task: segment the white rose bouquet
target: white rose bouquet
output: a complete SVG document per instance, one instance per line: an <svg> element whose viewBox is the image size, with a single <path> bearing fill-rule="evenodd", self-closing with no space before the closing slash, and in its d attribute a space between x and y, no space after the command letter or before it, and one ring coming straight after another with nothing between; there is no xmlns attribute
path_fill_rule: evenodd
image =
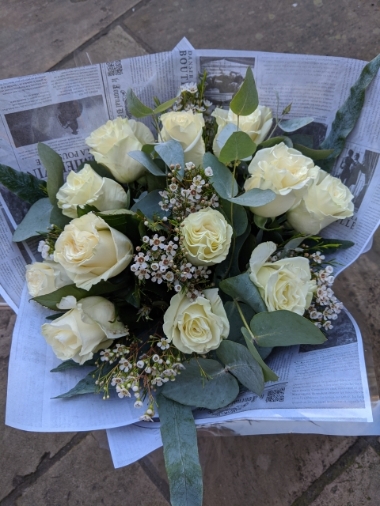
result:
<svg viewBox="0 0 380 506"><path fill-rule="evenodd" d="M242 386L261 396L265 382L279 379L264 361L274 347L324 343L343 306L333 294L333 251L353 245L347 241L325 239L318 233L332 222L354 215L353 196L340 180L328 174L343 149L345 139L360 114L363 90L373 69L365 67L366 81L356 83L326 138L318 149L298 144L297 129L311 122L312 118L285 118L292 112L289 105L279 117L259 101L253 74L248 66L245 79L226 110L215 107L205 96L206 74L198 82L182 86L177 97L162 104L156 99L155 109L141 103L131 89L127 94L128 111L138 119L112 119L89 136L87 142L95 159L64 178L63 164L58 154L42 143L38 152L48 174L47 182L32 177L22 178L12 168L0 169L0 182L28 198L32 207L14 234L16 242L40 234L41 261L27 267L26 278L32 299L60 314L42 327L41 333L63 364L58 371L90 364L95 368L86 380L85 393L79 385L62 397L91 392L133 399L135 407L142 410L140 420L151 421L159 414L173 505L201 505L202 485L192 407L218 409L233 402ZM171 449L185 441L187 456L193 465L181 466L176 452ZM191 483L192 493L186 497L175 481L182 478ZM139 118L152 116L156 137ZM28 192L20 191L28 183Z"/></svg>

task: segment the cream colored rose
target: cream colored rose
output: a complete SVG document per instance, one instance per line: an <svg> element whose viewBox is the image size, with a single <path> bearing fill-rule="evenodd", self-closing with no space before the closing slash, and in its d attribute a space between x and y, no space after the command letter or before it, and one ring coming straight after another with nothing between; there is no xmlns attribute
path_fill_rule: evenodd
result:
<svg viewBox="0 0 380 506"><path fill-rule="evenodd" d="M283 310L288 310L303 316L306 309L310 306L316 286L315 280L311 280L311 275L309 261L303 257L286 258L275 262L267 262L268 258L276 251L276 244L272 242L265 242L256 247L253 251L250 260L250 278L257 287L267 307L268 311Z"/></svg>
<svg viewBox="0 0 380 506"><path fill-rule="evenodd" d="M68 276L64 268L59 263L47 261L45 262L36 262L26 266L26 280L29 294L33 297L35 297L53 292L62 287L72 283L72 280Z"/></svg>
<svg viewBox="0 0 380 506"><path fill-rule="evenodd" d="M68 275L78 287L88 290L102 280L106 280L122 272L131 262L133 255L133 246L130 240L123 234L109 226L104 220L92 213L89 213L79 218L73 219L64 229L55 244L54 259L64 267Z"/></svg>
<svg viewBox="0 0 380 506"><path fill-rule="evenodd" d="M191 214L184 219L181 225L182 244L186 251L186 256L193 265L200 266L211 266L222 262L227 256L231 241L233 231L231 227L220 212L209 208L204 208L197 212Z"/></svg>
<svg viewBox="0 0 380 506"><path fill-rule="evenodd" d="M330 175L324 171L320 169L318 177L308 189L307 193L303 197L300 203L291 209L287 214L288 221L293 228L299 232L305 234L318 234L321 229L329 225L335 221L352 216L354 212L353 196L348 188L337 178Z"/></svg>
<svg viewBox="0 0 380 506"><path fill-rule="evenodd" d="M77 206L91 205L96 207L99 211L114 210L126 207L128 199L127 194L119 183L108 178L104 178L100 176L93 170L89 164L85 164L82 170L78 172L71 171L67 177L66 183L60 188L57 194L58 207L62 209L63 214L72 218L77 218Z"/></svg>
<svg viewBox="0 0 380 506"><path fill-rule="evenodd" d="M268 204L257 207L251 207L252 212L258 216L274 218L286 212L299 201L309 185L318 175L319 168L315 166L312 160L293 148L288 148L283 142L270 148L259 150L255 155L248 168L251 175L246 181L244 187L246 191L256 188L264 190L270 189L276 194L276 198Z"/></svg>
<svg viewBox="0 0 380 506"><path fill-rule="evenodd" d="M135 181L145 172L145 168L140 163L128 156L129 152L141 149L144 144L153 144L154 138L148 127L142 123L134 120L123 119L119 117L112 121L111 120L93 132L85 141L94 157L97 162L105 165L111 172L117 181L124 183L129 183Z"/></svg>
<svg viewBox="0 0 380 506"><path fill-rule="evenodd" d="M117 319L114 305L105 298L97 296L85 298L77 302L74 297L70 296L65 298L56 306L62 309L70 309L67 313L49 323L44 324L41 330L45 339L57 357L62 360L71 359L80 364L92 358L94 353L109 346L114 339L127 335L129 330Z"/></svg>
<svg viewBox="0 0 380 506"><path fill-rule="evenodd" d="M255 111L249 115L245 116L238 116L230 109L227 111L216 107L211 115L217 119L218 130L214 140L213 147L214 154L219 157L221 149L218 143L218 139L221 132L225 126L230 124L235 125L239 125L239 129L249 135L253 142L257 144L261 143L266 137L271 127L273 118L271 109L265 106L261 106L259 105Z"/></svg>
<svg viewBox="0 0 380 506"><path fill-rule="evenodd" d="M204 124L203 114L199 113L194 113L191 111L181 111L179 112L169 112L161 115L160 119L162 123L162 128L160 134L162 141L166 142L170 140L174 140L180 142L184 151L185 162L192 162L197 166L202 165L203 157L205 153L205 145L202 136Z"/></svg>
<svg viewBox="0 0 380 506"><path fill-rule="evenodd" d="M218 294L218 289L208 289L204 291L204 297L199 296L194 300L189 299L185 294L179 293L172 297L169 307L164 316L164 321L163 330L170 343L173 342L174 346L184 353L196 353L203 354L218 348L222 340L228 338L230 327L229 322L224 309L222 301Z"/></svg>

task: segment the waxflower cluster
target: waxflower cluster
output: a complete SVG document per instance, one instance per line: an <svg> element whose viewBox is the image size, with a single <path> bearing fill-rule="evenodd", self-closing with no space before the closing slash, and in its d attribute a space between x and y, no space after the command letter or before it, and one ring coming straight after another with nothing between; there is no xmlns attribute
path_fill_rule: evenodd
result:
<svg viewBox="0 0 380 506"><path fill-rule="evenodd" d="M181 86L176 100L172 107L173 111L191 111L199 113L207 113L208 109L213 105L210 101L204 98L204 84L202 81L199 86L195 82L191 82L181 85Z"/></svg>

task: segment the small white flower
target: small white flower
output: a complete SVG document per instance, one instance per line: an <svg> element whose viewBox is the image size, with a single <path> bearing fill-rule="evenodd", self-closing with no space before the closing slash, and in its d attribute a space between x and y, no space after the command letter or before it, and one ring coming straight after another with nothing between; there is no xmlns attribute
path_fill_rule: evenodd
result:
<svg viewBox="0 0 380 506"><path fill-rule="evenodd" d="M211 167L207 167L204 171L206 176L209 177L213 176L213 171Z"/></svg>

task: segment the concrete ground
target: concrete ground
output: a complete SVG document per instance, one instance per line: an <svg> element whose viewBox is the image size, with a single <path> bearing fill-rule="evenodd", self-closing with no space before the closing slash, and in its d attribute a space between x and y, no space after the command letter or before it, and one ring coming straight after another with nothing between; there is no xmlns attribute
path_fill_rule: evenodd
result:
<svg viewBox="0 0 380 506"><path fill-rule="evenodd" d="M0 79L127 57L170 49L185 35L196 48L249 49L352 57L368 60L380 52L380 0L165 0L2 0L0 7ZM231 438L201 437L199 442L205 482L205 506L241 506L257 504L264 506L378 506L380 485L380 437L342 437L284 434L284 435ZM127 468L114 470L108 449L105 432L53 434L26 433L2 425L0 429L0 505L35 506L91 505L168 506L168 487L163 468L162 450L157 451ZM380 352L378 303L380 294L380 234L377 234L373 249L340 276L335 290L343 299L372 343L377 376L380 381ZM2 413L5 408L7 366L11 336L15 318L11 310L0 304L0 398Z"/></svg>

